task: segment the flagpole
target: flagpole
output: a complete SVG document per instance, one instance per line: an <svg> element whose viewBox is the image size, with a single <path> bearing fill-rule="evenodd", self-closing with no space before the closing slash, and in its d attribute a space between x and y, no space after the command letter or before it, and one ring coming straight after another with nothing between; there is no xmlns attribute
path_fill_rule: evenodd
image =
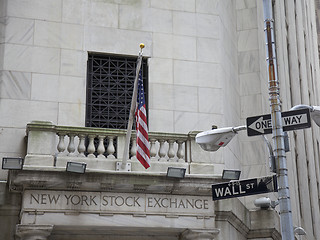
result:
<svg viewBox="0 0 320 240"><path fill-rule="evenodd" d="M137 95L138 81L139 73L141 66L143 52L142 48L143 49L145 45L142 43L140 43L140 49L136 71L135 81L134 82L134 86L131 104L130 112L127 130L126 135L125 145L124 150L122 162L121 167L122 170L125 170L127 165L127 160L129 157L128 152L129 154L129 150L130 140L132 128L136 106L137 100Z"/></svg>

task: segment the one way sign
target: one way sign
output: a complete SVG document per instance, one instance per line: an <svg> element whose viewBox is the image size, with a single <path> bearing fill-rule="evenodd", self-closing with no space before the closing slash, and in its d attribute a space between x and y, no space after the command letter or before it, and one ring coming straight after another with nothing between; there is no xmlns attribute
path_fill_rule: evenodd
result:
<svg viewBox="0 0 320 240"><path fill-rule="evenodd" d="M289 111L281 113L283 129L285 131L295 130L300 129L307 128L311 127L310 114L309 109L301 109L299 110ZM272 133L272 129L271 114L267 114L267 115L256 116L247 118L247 135L249 136L253 136L266 134L270 134Z"/></svg>

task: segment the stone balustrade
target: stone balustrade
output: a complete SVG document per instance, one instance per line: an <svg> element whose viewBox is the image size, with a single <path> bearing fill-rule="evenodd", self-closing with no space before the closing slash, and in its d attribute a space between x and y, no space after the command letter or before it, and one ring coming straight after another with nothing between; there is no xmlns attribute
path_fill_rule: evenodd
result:
<svg viewBox="0 0 320 240"><path fill-rule="evenodd" d="M97 128L62 126L58 126L54 125L50 122L34 121L27 125L27 154L25 160L24 166L28 168L33 167L42 167L65 168L67 161L83 162L87 164L87 169L96 170L109 170L114 171L117 162L122 161L125 144L126 130ZM188 134L163 133L149 132L151 166L147 171L154 172L166 172L168 166L185 167L189 173L193 170L189 167L192 165L195 174L199 169L202 174L205 168L212 174L213 165L210 161L208 153L204 153L195 142L195 131ZM144 171L144 167L136 160L136 135L134 130L131 137L130 150L130 155L128 158L132 171ZM194 156L200 156L200 161ZM210 164L210 169L207 168Z"/></svg>
<svg viewBox="0 0 320 240"><path fill-rule="evenodd" d="M123 150L124 146L124 140L126 132L125 130L106 129L88 128L78 128L62 127L56 126L56 133L59 138L59 141L57 146L58 154L59 155L77 156L93 158L102 158L115 159L117 156L122 157L121 152L115 149ZM149 133L150 147L150 156L152 161L164 161L187 162L185 151L185 145L189 135L178 134ZM136 159L136 134L134 130L131 137L130 154L130 159Z"/></svg>
<svg viewBox="0 0 320 240"><path fill-rule="evenodd" d="M93 128L68 127L62 126L56 126L56 134L58 138L58 142L56 148L58 152L56 154L59 156L81 157L96 158L102 158L115 159L117 155L116 151L116 147L115 143L118 142L120 148L122 138L125 136L125 131L121 130ZM132 140L135 138L132 136Z"/></svg>

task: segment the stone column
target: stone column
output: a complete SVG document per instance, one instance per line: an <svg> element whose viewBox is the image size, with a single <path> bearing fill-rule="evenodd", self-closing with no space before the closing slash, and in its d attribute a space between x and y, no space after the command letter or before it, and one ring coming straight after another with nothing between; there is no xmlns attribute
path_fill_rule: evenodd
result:
<svg viewBox="0 0 320 240"><path fill-rule="evenodd" d="M181 234L182 240L212 240L218 235L220 231L219 229L207 230L192 230L188 229Z"/></svg>
<svg viewBox="0 0 320 240"><path fill-rule="evenodd" d="M16 226L16 234L19 238L20 236L20 240L47 240L47 237L50 236L51 233L53 229L53 225L20 225L20 224Z"/></svg>

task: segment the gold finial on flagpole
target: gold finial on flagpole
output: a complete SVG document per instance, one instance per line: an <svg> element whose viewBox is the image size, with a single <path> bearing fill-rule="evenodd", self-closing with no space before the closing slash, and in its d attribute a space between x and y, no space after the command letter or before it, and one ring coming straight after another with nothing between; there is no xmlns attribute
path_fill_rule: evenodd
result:
<svg viewBox="0 0 320 240"><path fill-rule="evenodd" d="M140 43L140 46L141 50L145 47L144 43Z"/></svg>

